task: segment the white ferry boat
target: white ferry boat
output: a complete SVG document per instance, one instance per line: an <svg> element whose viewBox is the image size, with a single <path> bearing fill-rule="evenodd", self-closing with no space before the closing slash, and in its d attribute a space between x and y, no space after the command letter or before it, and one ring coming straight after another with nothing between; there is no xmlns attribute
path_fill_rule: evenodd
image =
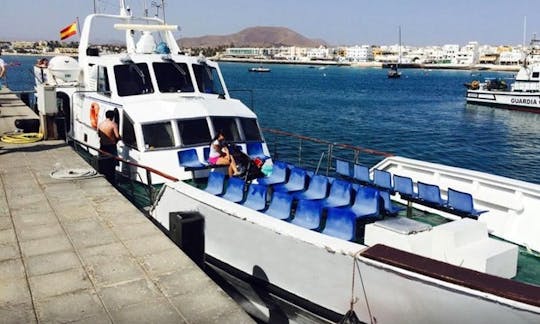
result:
<svg viewBox="0 0 540 324"><path fill-rule="evenodd" d="M109 110L115 111L122 139L117 145L120 162L117 171L127 177L148 184L163 183L158 196L147 214L173 241L183 225L184 215L197 215L204 220L203 244L207 262L224 274L249 312L264 321L319 322L335 321L354 316L367 323L540 323L539 230L540 186L473 171L398 157L388 157L370 169L355 164L350 166L341 160L336 167L344 179L335 179L274 160L272 175L252 182L226 177L221 169L209 167L205 157L209 142L218 130L223 130L229 140L250 156L270 157L255 114L240 101L230 97L218 65L202 57L181 55L172 33L176 26L167 25L157 18L137 18L131 15L121 0L121 15L92 14L84 20L78 60L63 56L53 57L47 67L36 67L39 111L48 117L62 115L67 119L67 136L96 155L99 144L97 126ZM126 52L121 54L106 54L90 43L93 27L120 31L126 38ZM427 211L439 215L434 223L421 216L412 219L393 202L407 203L409 212ZM399 178L410 179L410 192L398 186ZM162 172L147 178L148 166ZM467 202L452 205L455 193ZM431 189L443 195L434 200ZM382 175L391 182L379 182ZM423 187L431 188L424 197Z"/></svg>

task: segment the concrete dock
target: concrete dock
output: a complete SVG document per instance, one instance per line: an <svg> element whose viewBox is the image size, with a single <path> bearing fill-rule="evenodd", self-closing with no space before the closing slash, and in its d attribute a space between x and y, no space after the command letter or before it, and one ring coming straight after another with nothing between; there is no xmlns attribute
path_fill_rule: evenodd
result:
<svg viewBox="0 0 540 324"><path fill-rule="evenodd" d="M62 141L42 141L37 143L16 145L0 142L0 323L32 323L67 322L88 323L253 323L252 319L178 248L138 210L101 176L79 179L55 179L49 174L55 169L92 169L89 165ZM30 109L3 88L0 92L0 132L12 131L14 118L33 117Z"/></svg>

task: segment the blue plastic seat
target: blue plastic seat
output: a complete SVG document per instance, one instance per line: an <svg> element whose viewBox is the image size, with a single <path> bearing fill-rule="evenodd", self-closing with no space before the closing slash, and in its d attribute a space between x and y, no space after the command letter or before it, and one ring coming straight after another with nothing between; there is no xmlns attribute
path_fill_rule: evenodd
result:
<svg viewBox="0 0 540 324"><path fill-rule="evenodd" d="M243 204L244 206L258 211L262 210L266 208L266 203L267 187L263 185L255 184L250 184L247 194L246 199Z"/></svg>
<svg viewBox="0 0 540 324"><path fill-rule="evenodd" d="M275 218L283 220L290 218L292 204L293 200L292 196L284 192L274 192L268 208L264 213Z"/></svg>
<svg viewBox="0 0 540 324"><path fill-rule="evenodd" d="M225 174L218 172L210 172L208 178L207 186L205 189L205 191L211 194L216 195L222 195L224 190L224 188Z"/></svg>
<svg viewBox="0 0 540 324"><path fill-rule="evenodd" d="M311 200L299 200L294 217L290 222L308 229L315 229L319 228L321 221L321 216L322 208L321 204L317 201Z"/></svg>
<svg viewBox="0 0 540 324"><path fill-rule="evenodd" d="M309 182L308 187L306 191L294 193L294 197L297 199L312 200L317 200L326 198L327 194L328 184L328 178L324 176L320 175L314 175Z"/></svg>
<svg viewBox="0 0 540 324"><path fill-rule="evenodd" d="M414 188L412 178L396 175L393 176L394 182L394 190L399 193L401 198L406 199L416 198L419 196L414 192Z"/></svg>
<svg viewBox="0 0 540 324"><path fill-rule="evenodd" d="M468 193L462 192L449 188L448 191L448 199L447 206L461 216L476 218L481 214L488 211L486 210L478 210L474 209L472 195Z"/></svg>
<svg viewBox="0 0 540 324"><path fill-rule="evenodd" d="M393 191L392 180L392 174L386 171L377 169L374 169L373 174L373 181L374 185L384 190Z"/></svg>
<svg viewBox="0 0 540 324"><path fill-rule="evenodd" d="M352 188L351 184L347 181L339 180L334 180L330 188L329 196L321 201L322 207L341 207L349 205L351 202L352 192Z"/></svg>
<svg viewBox="0 0 540 324"><path fill-rule="evenodd" d="M432 205L437 208L445 207L446 201L441 198L440 189L438 186L421 182L417 182L418 190L418 198L425 203Z"/></svg>
<svg viewBox="0 0 540 324"><path fill-rule="evenodd" d="M371 179L370 178L369 168L365 166L357 164L354 164L353 171L353 178L361 183L366 184L371 184L373 183Z"/></svg>
<svg viewBox="0 0 540 324"><path fill-rule="evenodd" d="M356 218L362 218L379 217L379 201L380 195L378 190L374 188L365 186L367 187L359 187L356 193L356 196L353 205L347 209L353 212L356 216Z"/></svg>
<svg viewBox="0 0 540 324"><path fill-rule="evenodd" d="M383 205L383 210L385 215L395 216L396 215L401 211L405 210L405 208L400 207L393 204L391 200L389 192L383 191L379 191L379 194L383 200L384 204Z"/></svg>
<svg viewBox="0 0 540 324"><path fill-rule="evenodd" d="M221 196L224 198L230 201L234 202L239 203L243 200L244 196L244 191L245 181L239 178L233 177L229 179L227 183L225 193Z"/></svg>
<svg viewBox="0 0 540 324"><path fill-rule="evenodd" d="M263 147L261 142L248 142L247 144L246 142L246 147L247 155L251 157L252 158L258 158L262 160L265 160L269 158L264 152Z"/></svg>
<svg viewBox="0 0 540 324"><path fill-rule="evenodd" d="M176 154L178 154L179 164L183 167L187 169L195 169L206 168L207 164L201 162L199 159L196 149L184 149L186 150L181 150Z"/></svg>
<svg viewBox="0 0 540 324"><path fill-rule="evenodd" d="M336 173L343 176L347 178L351 178L353 176L352 175L349 162L337 159L336 160L336 165L335 170L336 168Z"/></svg>
<svg viewBox="0 0 540 324"><path fill-rule="evenodd" d="M273 164L272 172L270 176L261 178L258 179L258 183L264 185L272 185L285 183L287 180L287 166L285 163L276 161Z"/></svg>
<svg viewBox="0 0 540 324"><path fill-rule="evenodd" d="M339 208L329 208L328 210L326 222L324 229L321 232L327 235L350 241L355 240L356 236L356 216L351 210Z"/></svg>
<svg viewBox="0 0 540 324"><path fill-rule="evenodd" d="M289 179L287 183L275 185L273 188L275 192L294 192L304 190L306 186L307 175L304 169L294 167L291 169Z"/></svg>

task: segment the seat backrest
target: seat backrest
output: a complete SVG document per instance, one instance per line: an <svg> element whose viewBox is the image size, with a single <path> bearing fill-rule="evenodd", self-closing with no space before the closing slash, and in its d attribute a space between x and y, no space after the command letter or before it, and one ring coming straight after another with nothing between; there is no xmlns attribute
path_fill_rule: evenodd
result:
<svg viewBox="0 0 540 324"><path fill-rule="evenodd" d="M379 201L380 195L378 190L374 188L366 186L358 187L356 194L355 200L353 204L350 209L358 215L379 215Z"/></svg>
<svg viewBox="0 0 540 324"><path fill-rule="evenodd" d="M325 227L322 231L322 233L335 237L350 241L355 239L356 225L356 218L354 213L346 209L336 208L329 208L328 210L326 222Z"/></svg>
<svg viewBox="0 0 540 324"><path fill-rule="evenodd" d="M314 175L311 179L309 183L307 191L311 193L315 193L319 196L326 197L326 195L328 187L328 179L326 176L320 175Z"/></svg>
<svg viewBox="0 0 540 324"><path fill-rule="evenodd" d="M369 168L365 166L357 164L354 164L353 171L353 178L362 182L371 182L370 176L369 173Z"/></svg>
<svg viewBox="0 0 540 324"><path fill-rule="evenodd" d="M273 164L273 167L271 176L274 177L282 179L286 179L287 164L283 162L277 161L276 160Z"/></svg>
<svg viewBox="0 0 540 324"><path fill-rule="evenodd" d="M196 166L201 164L198 158L198 153L197 155L196 149L186 149L178 152L179 161L180 165L187 167L191 167Z"/></svg>
<svg viewBox="0 0 540 324"><path fill-rule="evenodd" d="M407 195L409 196L413 196L414 194L413 182L411 178L397 175L393 175L394 181L394 190L401 194Z"/></svg>
<svg viewBox="0 0 540 324"><path fill-rule="evenodd" d="M208 161L209 157L210 148L208 146L203 148L203 152L204 160L207 161Z"/></svg>
<svg viewBox="0 0 540 324"><path fill-rule="evenodd" d="M273 192L272 199L267 210L266 209L265 213L275 218L282 219L286 219L290 217L291 209L293 200L292 196L286 193L282 192Z"/></svg>
<svg viewBox="0 0 540 324"><path fill-rule="evenodd" d="M392 177L391 173L388 172L383 170L375 169L374 168L373 175L373 181L376 186L387 189L393 189L391 181Z"/></svg>
<svg viewBox="0 0 540 324"><path fill-rule="evenodd" d="M249 208L256 210L263 210L266 206L267 186L256 184L250 184L247 194L246 199L243 205Z"/></svg>
<svg viewBox="0 0 540 324"><path fill-rule="evenodd" d="M336 173L337 173L346 177L350 177L351 175L350 166L349 162L337 159L336 160Z"/></svg>
<svg viewBox="0 0 540 324"><path fill-rule="evenodd" d="M351 199L352 190L352 186L350 182L341 180L334 180L330 188L329 197L327 198L333 198L331 199L337 198L348 199L349 203Z"/></svg>
<svg viewBox="0 0 540 324"><path fill-rule="evenodd" d="M225 193L222 197L228 200L235 202L240 202L243 200L244 192L245 181L239 178L233 177L228 180Z"/></svg>
<svg viewBox="0 0 540 324"><path fill-rule="evenodd" d="M224 182L225 176L223 173L219 172L210 172L208 178L207 186L205 190L207 192L216 195L220 195L223 193L224 187Z"/></svg>
<svg viewBox="0 0 540 324"><path fill-rule="evenodd" d="M301 168L296 168L296 167L291 170L291 171L288 183L295 186L300 186L305 187L306 179L307 175L305 170Z"/></svg>
<svg viewBox="0 0 540 324"><path fill-rule="evenodd" d="M321 205L318 201L312 200L299 200L294 217L290 222L308 229L315 229L320 226L322 209Z"/></svg>
<svg viewBox="0 0 540 324"><path fill-rule="evenodd" d="M246 143L246 150L248 155L251 156L264 155L262 144L261 142L250 142Z"/></svg>
<svg viewBox="0 0 540 324"><path fill-rule="evenodd" d="M418 194L419 198L428 202L429 202L441 205L443 202L440 195L440 189L439 187L435 185L419 182L417 183L418 189Z"/></svg>
<svg viewBox="0 0 540 324"><path fill-rule="evenodd" d="M470 212L474 211L472 195L471 194L462 192L449 188L448 191L448 206L460 211Z"/></svg>

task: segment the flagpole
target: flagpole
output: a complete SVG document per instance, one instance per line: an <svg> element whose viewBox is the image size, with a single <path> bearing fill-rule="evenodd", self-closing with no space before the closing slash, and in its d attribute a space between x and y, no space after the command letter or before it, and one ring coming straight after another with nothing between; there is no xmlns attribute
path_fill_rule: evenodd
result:
<svg viewBox="0 0 540 324"><path fill-rule="evenodd" d="M80 28L79 26L80 26L79 18L77 15L76 19L77 25L77 34L79 35L79 39L81 34L80 32Z"/></svg>

